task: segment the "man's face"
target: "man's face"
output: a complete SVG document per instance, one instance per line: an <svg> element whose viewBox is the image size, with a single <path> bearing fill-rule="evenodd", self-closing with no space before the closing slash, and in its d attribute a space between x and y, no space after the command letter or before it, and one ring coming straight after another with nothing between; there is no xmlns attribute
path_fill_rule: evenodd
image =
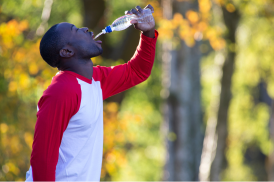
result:
<svg viewBox="0 0 274 182"><path fill-rule="evenodd" d="M102 52L101 41L96 41L92 38L94 37L93 32L89 32L87 28L78 28L74 25L69 23L59 23L56 30L60 32L62 37L67 44L72 47L76 57L81 59L84 58L88 58L88 59L99 55L103 53Z"/></svg>

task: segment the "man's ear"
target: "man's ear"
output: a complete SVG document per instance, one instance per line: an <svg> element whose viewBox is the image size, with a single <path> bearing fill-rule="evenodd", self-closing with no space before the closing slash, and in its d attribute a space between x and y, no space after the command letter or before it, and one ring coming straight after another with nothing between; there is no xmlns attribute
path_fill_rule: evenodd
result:
<svg viewBox="0 0 274 182"><path fill-rule="evenodd" d="M71 48L65 47L63 48L59 51L59 54L61 57L68 58L72 57L74 54L74 52Z"/></svg>

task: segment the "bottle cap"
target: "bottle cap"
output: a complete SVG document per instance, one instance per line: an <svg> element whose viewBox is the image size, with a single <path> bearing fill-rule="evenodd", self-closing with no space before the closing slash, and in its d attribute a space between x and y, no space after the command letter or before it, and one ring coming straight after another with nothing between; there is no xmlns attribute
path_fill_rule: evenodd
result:
<svg viewBox="0 0 274 182"><path fill-rule="evenodd" d="M106 32L107 33L111 33L112 31L111 27L109 26L108 26L105 28Z"/></svg>

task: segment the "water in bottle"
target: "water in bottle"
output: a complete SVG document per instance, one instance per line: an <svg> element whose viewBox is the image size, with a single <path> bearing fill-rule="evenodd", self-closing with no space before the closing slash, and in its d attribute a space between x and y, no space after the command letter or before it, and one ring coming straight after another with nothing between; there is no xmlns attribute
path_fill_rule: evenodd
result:
<svg viewBox="0 0 274 182"><path fill-rule="evenodd" d="M104 29L103 28L102 32L97 35L96 36L94 39L98 38L99 36L103 34L110 33L113 31L119 31L123 30L127 28L131 25L130 21L133 20L137 20L139 24L140 23L146 23L154 21L151 10L149 9L143 9L143 11L141 15L139 17L134 14L128 15L123 16L115 20L112 24L108 26Z"/></svg>

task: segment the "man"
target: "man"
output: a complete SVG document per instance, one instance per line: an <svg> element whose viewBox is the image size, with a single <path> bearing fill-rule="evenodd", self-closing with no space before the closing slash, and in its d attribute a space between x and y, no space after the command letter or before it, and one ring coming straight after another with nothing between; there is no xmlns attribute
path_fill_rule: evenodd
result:
<svg viewBox="0 0 274 182"><path fill-rule="evenodd" d="M103 146L103 100L113 95L123 91L146 80L150 75L154 60L155 54L155 45L158 34L155 28L155 22L145 23L138 24L136 20L131 20L135 28L142 31L139 45L133 57L128 63L112 67L94 66L90 58L102 54L101 41L94 41L92 32L88 32L87 28L80 29L69 23L62 23L55 25L49 29L43 37L40 44L40 51L41 55L46 62L53 67L58 67L59 71L52 81L50 85L44 92L38 103L37 122L35 128L33 147L31 155L30 168L28 172L26 181L72 181L76 180L83 181L100 181ZM144 11L138 5L137 8L127 12L127 14L134 14L138 16ZM153 11L153 6L149 5L145 8L149 8Z"/></svg>

